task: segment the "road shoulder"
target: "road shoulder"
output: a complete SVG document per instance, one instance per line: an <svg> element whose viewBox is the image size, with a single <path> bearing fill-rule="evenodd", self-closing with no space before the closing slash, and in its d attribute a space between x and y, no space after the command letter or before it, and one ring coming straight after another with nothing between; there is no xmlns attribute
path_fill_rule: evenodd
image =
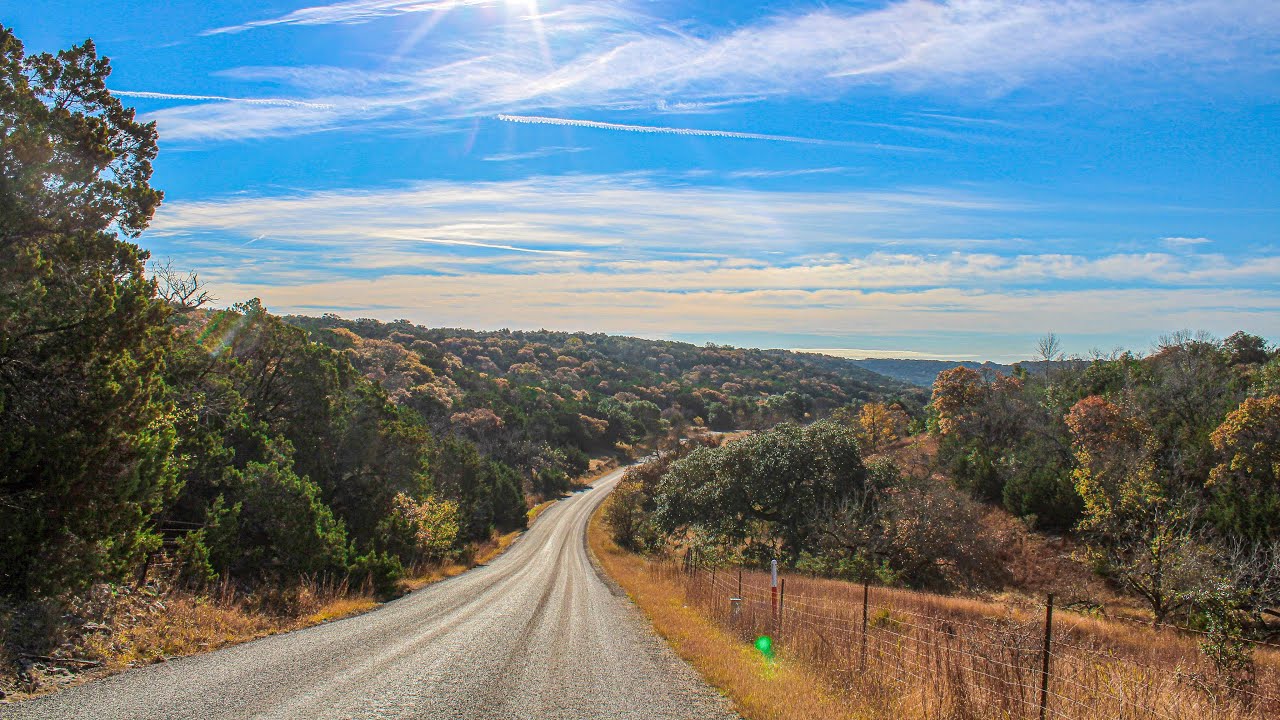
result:
<svg viewBox="0 0 1280 720"><path fill-rule="evenodd" d="M733 637L691 606L684 603L683 588L654 571L649 560L621 549L610 539L603 518L606 501L595 509L589 522L587 535L588 553L594 567L609 587L627 596L656 632L702 679L730 702L737 713L747 720L806 720L817 717L836 719L866 718L827 691L823 682L782 658L766 661L750 646Z"/></svg>

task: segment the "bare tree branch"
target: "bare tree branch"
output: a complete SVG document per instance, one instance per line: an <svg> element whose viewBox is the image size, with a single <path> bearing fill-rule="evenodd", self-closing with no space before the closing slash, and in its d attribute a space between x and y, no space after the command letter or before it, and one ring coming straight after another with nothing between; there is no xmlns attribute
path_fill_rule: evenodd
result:
<svg viewBox="0 0 1280 720"><path fill-rule="evenodd" d="M206 283L200 280L194 271L183 272L174 268L172 260L167 260L163 263L153 264L152 273L157 282L157 290L159 297L167 303L178 313L189 313L208 303L213 302L217 300L206 288Z"/></svg>

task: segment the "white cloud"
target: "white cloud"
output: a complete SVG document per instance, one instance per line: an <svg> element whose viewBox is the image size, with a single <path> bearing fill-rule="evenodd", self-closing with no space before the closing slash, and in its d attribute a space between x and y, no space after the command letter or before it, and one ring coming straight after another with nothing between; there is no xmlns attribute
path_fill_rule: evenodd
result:
<svg viewBox="0 0 1280 720"><path fill-rule="evenodd" d="M850 172L851 168L843 166L776 170L758 169L752 169L727 172L725 176L732 179L758 179L781 178L811 175L840 174Z"/></svg>
<svg viewBox="0 0 1280 720"><path fill-rule="evenodd" d="M389 318L403 317L436 325L471 327L553 328L642 334L647 335L757 333L778 334L807 333L834 336L890 337L936 332L1041 335L1048 326L1062 334L1089 336L1124 333L1145 339L1178 327L1204 328L1221 335L1242 327L1271 336L1280 334L1280 295L1232 289L1090 290L1025 293L936 288L899 292L847 290L659 291L618 291L599 278L589 286L574 286L556 275L437 277L413 275L275 285L248 282L215 284L219 298L260 297L275 310L331 308L340 302L351 313ZM504 308L498 317L492 308Z"/></svg>
<svg viewBox="0 0 1280 720"><path fill-rule="evenodd" d="M935 288L1004 289L1080 287L1264 287L1280 274L1280 255L1230 257L1212 253L1055 252L1023 245L1015 253L988 238L972 239L969 226L995 214L1006 220L1035 209L981 195L929 189L873 191L777 192L710 186L664 187L651 175L577 175L478 183L435 181L382 190L317 192L285 196L171 203L163 205L146 237L161 246L240 247L251 238L268 237L241 252L283 268L314 264L313 277L341 278L357 270L393 273L425 269L469 275L474 273L545 275L570 288L604 282L617 291L892 290Z"/></svg>
<svg viewBox="0 0 1280 720"><path fill-rule="evenodd" d="M1280 274L1280 254L1245 256L1164 252L1055 252L1023 247L1016 252L975 247L966 225L989 214L1015 218L1019 205L980 195L928 189L850 192L765 192L727 187L663 187L648 175L601 176L581 175L482 183L430 182L383 190L315 192L272 198L243 197L165 204L142 242L158 257L172 256L179 265L200 268L219 298L259 297L280 311L330 308L356 314L461 326L549 327L647 334L747 332L841 337L898 336L935 331L1041 335L1045 329L1088 337L1128 332L1140 341L1178 327L1204 328L1223 335L1242 327L1267 335L1280 335L1280 296L1273 283ZM904 229L931 232L926 243L904 239ZM891 251L886 236L904 243Z"/></svg>
<svg viewBox="0 0 1280 720"><path fill-rule="evenodd" d="M336 116L322 121L301 113L256 114L238 135L231 130L237 123L224 117L248 112L242 105L210 105L197 112L208 117L206 130L193 117L168 110L153 114L167 133L173 125L183 138L228 138L308 132L374 118L426 115L443 120L480 115L533 115L536 109L627 110L646 108L661 112L712 112L724 105L782 97L834 100L864 85L889 86L901 91L961 95L972 103L1036 83L1053 95L1085 88L1092 94L1101 73L1112 83L1140 79L1133 87L1151 87L1152 80L1196 92L1186 80L1227 74L1259 77L1276 70L1280 47L1280 3L1251 0L1149 0L1141 3L1106 0L900 0L875 8L827 8L760 19L730 30L658 22L635 13L626 3L590 3L532 16L507 7L506 21L465 23L451 43L434 45L430 60L398 51L392 70L360 72L341 68L253 68L240 71L240 77L291 81L300 91L317 93L304 101L337 107ZM446 12L493 4L484 0L357 0L299 10L280 17L220 28L214 32L234 32L272 25L347 24L414 12L436 18ZM753 128L735 128L739 133L768 135Z"/></svg>
<svg viewBox="0 0 1280 720"><path fill-rule="evenodd" d="M1210 239L1203 237L1165 237L1160 241L1169 248L1176 250L1184 250L1211 243Z"/></svg>
<svg viewBox="0 0 1280 720"><path fill-rule="evenodd" d="M882 245L888 233L901 234L901 227L937 232L938 243L968 246L968 241L947 240L966 216L1022 210L1019 205L971 193L926 189L848 192L776 192L714 187L664 187L651 175L580 175L478 183L435 181L382 190L318 192L286 196L169 203L162 206L148 233L153 238L212 234L248 238L264 235L301 246L321 244L359 248L409 236L538 249L586 252L601 261L650 259L701 254L721 258L776 252L791 260L837 250Z"/></svg>
<svg viewBox="0 0 1280 720"><path fill-rule="evenodd" d="M340 127L354 120L354 113L348 108L339 109L337 105L318 103L283 106L275 105L246 105L238 103L202 104L166 108L145 114L144 120L157 122L162 143L198 140L239 140L249 138L262 138L318 132Z"/></svg>

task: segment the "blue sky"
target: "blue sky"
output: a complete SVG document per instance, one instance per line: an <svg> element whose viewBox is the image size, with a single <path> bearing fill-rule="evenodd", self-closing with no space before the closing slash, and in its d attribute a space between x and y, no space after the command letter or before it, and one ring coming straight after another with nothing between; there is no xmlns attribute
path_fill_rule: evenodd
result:
<svg viewBox="0 0 1280 720"><path fill-rule="evenodd" d="M1199 328L1221 336L1242 328L1280 341L1280 3L1257 0L987 0L867 2L714 2L527 0L348 0L340 3L29 0L0 11L31 51L54 50L91 36L115 66L110 85L160 127L162 148L154 180L167 199L141 243L155 255L201 272L223 303L258 296L274 311L408 319L428 325L589 330L749 345L902 356L1013 359L1030 355L1036 337L1053 330L1072 352L1148 347L1159 334Z"/></svg>

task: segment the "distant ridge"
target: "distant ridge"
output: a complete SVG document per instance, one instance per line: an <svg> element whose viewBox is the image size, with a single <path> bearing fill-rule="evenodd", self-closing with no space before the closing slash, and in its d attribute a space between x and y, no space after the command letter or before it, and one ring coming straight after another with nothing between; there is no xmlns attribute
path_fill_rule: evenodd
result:
<svg viewBox="0 0 1280 720"><path fill-rule="evenodd" d="M870 358L850 361L863 368L914 385L926 388L931 388L937 376L941 372L960 366L982 371L983 370L1005 374L1011 374L1014 366L989 362L906 359L880 359ZM1021 363L1025 367L1032 363Z"/></svg>
<svg viewBox="0 0 1280 720"><path fill-rule="evenodd" d="M984 372L1011 375L1017 366L1031 373L1041 372L1046 367L1070 367L1089 362L1078 358L1070 358L1052 361L1048 363L1042 360L1021 361L1014 364L1003 364L986 361L981 363L973 361L873 358L847 360L852 364L907 384L930 389L939 373L960 366Z"/></svg>

